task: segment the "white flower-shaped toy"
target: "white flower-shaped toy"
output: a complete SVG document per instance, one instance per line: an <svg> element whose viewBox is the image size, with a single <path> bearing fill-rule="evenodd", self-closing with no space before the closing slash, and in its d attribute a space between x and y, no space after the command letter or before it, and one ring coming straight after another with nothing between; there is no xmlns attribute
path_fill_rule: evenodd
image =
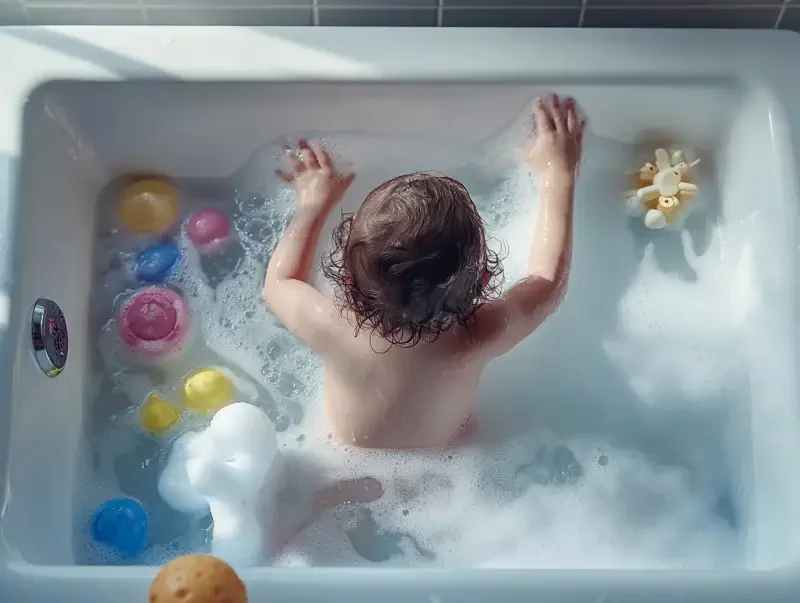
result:
<svg viewBox="0 0 800 603"><path fill-rule="evenodd" d="M687 215L692 205L687 200L698 192L697 186L691 182L692 168L699 163L699 159L688 163L682 150L677 150L670 155L666 149L660 148L655 151L655 164L647 162L636 172L636 190L630 192L627 197L627 206L630 214L641 217L648 228L657 229L677 225L680 217Z"/></svg>

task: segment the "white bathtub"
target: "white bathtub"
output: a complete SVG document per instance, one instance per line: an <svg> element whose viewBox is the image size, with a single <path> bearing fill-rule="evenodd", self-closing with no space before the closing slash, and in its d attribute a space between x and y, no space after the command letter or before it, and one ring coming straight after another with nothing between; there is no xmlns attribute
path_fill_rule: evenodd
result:
<svg viewBox="0 0 800 603"><path fill-rule="evenodd" d="M628 361L614 357L612 340L593 332L590 325L614 319L622 288L644 253L643 233L631 230L621 207L591 205L592 190L581 189L572 290L562 313L533 345L550 349L546 358L527 344L491 369L483 389L521 396L518 359L532 355L530 383L569 400L594 400L555 410L538 403L530 410L560 433L594 432L659 457L706 466L728 486L741 528L733 568L714 572L315 569L301 570L255 569L242 572L253 600L451 601L530 601L795 601L800 584L800 491L794 474L800 463L800 408L798 404L798 161L794 151L800 141L800 85L795 68L800 46L794 34L767 32L445 30L24 28L0 30L0 56L10 57L0 101L0 207L8 208L1 239L10 263L0 275L3 370L0 404L0 510L0 601L144 601L154 568L79 567L74 562L72 523L78 447L86 423L91 344L87 325L98 191L114 176L139 169L189 177L228 176L266 142L290 131L365 131L375 134L430 135L456 146L470 146L503 128L531 96L552 90L577 96L591 119L592 134L631 145L666 137L695 146L706 161L704 185L710 193L703 228L724 227L716 265L728 291L718 310L738 326L735 341L747 362L733 397L711 403L678 396L673 407L637 405L637 386L623 388L607 374L631 369ZM44 377L31 355L30 314L34 300L43 297L58 301L69 325L70 349L66 370L56 378ZM608 183L597 199L609 199L623 168L598 157L587 168L608 172ZM657 238L655 252L675 257L675 234ZM603 182L597 170L586 181Z"/></svg>

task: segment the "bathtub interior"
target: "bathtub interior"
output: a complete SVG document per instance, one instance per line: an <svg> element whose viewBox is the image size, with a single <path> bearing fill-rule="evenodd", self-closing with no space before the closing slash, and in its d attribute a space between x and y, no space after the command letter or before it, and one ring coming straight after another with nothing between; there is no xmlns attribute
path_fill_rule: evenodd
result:
<svg viewBox="0 0 800 603"><path fill-rule="evenodd" d="M221 190L258 187L267 163L249 161L265 143L299 132L357 132L386 162L359 176L359 186L375 185L407 160L409 169L425 168L394 149L412 148L390 142L401 138L448 149L472 148L507 128L531 98L552 89L577 97L591 122L579 184L571 291L559 312L533 337L491 366L481 384L483 446L489 455L501 456L515 425L534 422L560 437L602 442L611 449L632 450L657 462L680 467L718 502L715 513L730 529L734 541L715 564L721 567L766 569L791 565L800 557L800 490L783 474L800 460L800 424L796 406L795 279L796 216L791 155L780 110L768 91L725 80L658 82L613 80L493 84L374 84L123 82L51 82L33 92L25 110L13 313L19 352L11 390L12 420L7 507L2 515L3 545L10 559L37 565L81 564L75 544L76 503L86 440L106 411L97 395L98 366L91 306L99 292L92 264L102 217L108 208L107 184L130 172L159 172ZM663 142L690 146L703 159L698 173L702 204L681 233L649 231L625 216L619 201L624 171L647 150ZM62 306L69 324L70 354L66 371L54 380L43 376L30 356L29 325L31 305L39 297L51 297Z"/></svg>

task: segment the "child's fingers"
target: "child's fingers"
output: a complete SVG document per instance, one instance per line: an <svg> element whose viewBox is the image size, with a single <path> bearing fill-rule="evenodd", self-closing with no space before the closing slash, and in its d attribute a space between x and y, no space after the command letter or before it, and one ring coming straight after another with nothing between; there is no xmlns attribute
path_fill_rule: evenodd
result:
<svg viewBox="0 0 800 603"><path fill-rule="evenodd" d="M579 122L576 115L575 106L573 99L569 98L571 99L567 99L566 117L566 121L567 131L571 134L575 133Z"/></svg>
<svg viewBox="0 0 800 603"><path fill-rule="evenodd" d="M333 163L329 153L328 153L326 149L319 147L314 148L320 166L324 169L333 169Z"/></svg>
<svg viewBox="0 0 800 603"><path fill-rule="evenodd" d="M287 149L286 154L289 160L292 170L297 173L305 171L306 167L304 163L297 155L292 149Z"/></svg>
<svg viewBox="0 0 800 603"><path fill-rule="evenodd" d="M315 169L319 169L320 165L317 157L315 152L312 148L308 148L301 151L301 156L304 162L308 168Z"/></svg>
<svg viewBox="0 0 800 603"><path fill-rule="evenodd" d="M294 175L291 173L278 169L274 171L283 181L289 184L294 181Z"/></svg>
<svg viewBox="0 0 800 603"><path fill-rule="evenodd" d="M566 122L564 113L564 109L557 94L553 94L549 104L549 108L555 129L560 132L566 130Z"/></svg>
<svg viewBox="0 0 800 603"><path fill-rule="evenodd" d="M343 188L346 189L351 185L355 178L356 174L355 173L351 173L341 178L341 180Z"/></svg>
<svg viewBox="0 0 800 603"><path fill-rule="evenodd" d="M541 131L548 132L552 131L556 128L548 111L545 107L545 103L541 98L537 98L535 102L534 117L536 123Z"/></svg>
<svg viewBox="0 0 800 603"><path fill-rule="evenodd" d="M319 168L319 164L318 159L314 150L310 145L307 140L303 139L299 143L300 156L305 164L308 168L317 169Z"/></svg>

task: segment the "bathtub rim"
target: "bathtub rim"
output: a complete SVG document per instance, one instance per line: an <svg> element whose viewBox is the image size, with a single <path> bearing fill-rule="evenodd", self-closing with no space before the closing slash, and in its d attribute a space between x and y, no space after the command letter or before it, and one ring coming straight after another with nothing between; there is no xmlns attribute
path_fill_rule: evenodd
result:
<svg viewBox="0 0 800 603"><path fill-rule="evenodd" d="M630 570L584 570L456 568L451 569L365 568L251 568L237 571L245 583L251 600L324 600L339 597L366 602L382 595L397 600L423 599L432 603L461 597L465 600L480 601L494 595L504 601L531 601L531 597L558 597L558 601L580 601L632 603L673 603L677 601L718 601L720 597L732 602L756 601L795 602L799 574L792 570L718 572L714 571ZM84 583L102 592L141 591L141 600L160 567L89 567L57 566L41 567L10 564L8 568L11 583L16 582L20 592L59 593L59 600L71 601ZM49 600L37 596L34 600Z"/></svg>
<svg viewBox="0 0 800 603"><path fill-rule="evenodd" d="M327 74L297 64L294 77L316 82L399 82L467 79L473 83L484 77L506 57L489 52L491 61L475 62L469 51L448 66L448 46L485 48L493 43L544 51L555 40L564 45L569 38L585 48L597 44L610 44L616 47L604 57L591 57L579 65L575 56L566 61L573 72L597 66L596 73L605 74L607 69L636 71L629 57L622 56L632 48L637 49L636 63L644 64L658 42L674 44L676 36L686 43L674 50L676 74L699 77L706 73L730 76L751 86L768 88L785 114L787 145L795 150L800 142L800 110L793 108L800 96L800 82L796 81L793 59L800 55L800 37L791 32L714 32L683 30L644 32L629 30L538 30L534 35L499 29L438 31L434 37L426 30L399 31L374 28L357 31L340 28L290 28L301 40L326 39L347 47L379 38L384 45L375 60L385 67L374 71L333 71ZM439 570L313 568L301 571L267 568L241 572L248 583L261 588L267 583L295 588L306 582L319 582L307 588L342 588L374 584L376 593L414 583L417 588L441 587L445 598L452 595L452 580L459 582L459 590L496 588L510 590L565 587L554 574L569 572L574 593L588 595L591 589L626 590L641 581L659 577L648 586L676 584L682 595L711 600L713 588L733 592L737 587L756 596L791 582L795 589L800 581L793 568L768 572L602 572L602 580L596 573L577 570ZM89 66L39 64L26 56L25 43L18 38L7 39L7 30L60 32L125 50L167 33L177 39L206 35L235 44L237 28L179 28L154 28L158 32L145 32L127 27L90 28L86 27L37 28L0 28L0 54L21 65L31 62L29 75L13 80L5 99L0 100L0 152L19 153L21 142L21 109L36 90L59 79L80 80L157 79L165 77L162 72L129 66L116 75ZM152 577L158 568L100 568L73 566L31 566L4 562L10 582L33 581L76 588L82 579L136 581ZM4 360L1 375L0 442L10 442L8 435L11 425L9 403L14 362L27 361L18 353L20 341L9 332L0 337L0 360ZM9 215L1 227L8 241L8 256L2 260L13 269L0 277L0 284L13 285L15 271L21 269L15 229L10 228L21 212L14 182L0 183L0 207L7 202ZM421 78L389 57L412 35L423 35L425 40L413 42L432 51L434 58ZM490 81L516 79L554 81L559 79L533 64L524 65L516 58L492 75ZM246 70L235 70L234 80L289 81L288 71L274 70L267 61ZM179 76L191 80L224 81L212 68L205 72L196 66L203 54L189 59ZM793 176L786 193L795 200L800 161L793 153ZM5 491L8 445L0 446L0 475ZM716 45L720 52L715 57L693 56L693 51ZM31 305L25 300L11 300L11 317ZM747 56L744 35L763 51ZM647 39L647 50L641 53L643 40ZM124 34L120 40L113 40L118 33ZM208 44L207 57L214 45Z"/></svg>

